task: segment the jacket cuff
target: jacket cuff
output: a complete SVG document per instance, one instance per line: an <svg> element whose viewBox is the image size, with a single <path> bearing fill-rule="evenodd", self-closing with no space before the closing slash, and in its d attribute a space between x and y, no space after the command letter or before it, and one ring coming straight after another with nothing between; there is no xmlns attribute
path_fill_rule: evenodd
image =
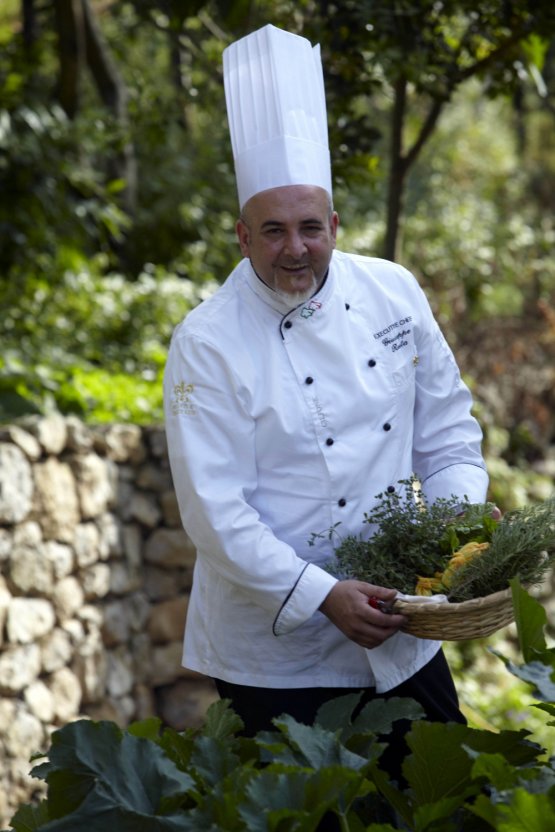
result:
<svg viewBox="0 0 555 832"><path fill-rule="evenodd" d="M315 565L310 563L305 566L293 588L285 600L276 617L273 626L273 632L276 637L291 632L310 618L319 607L337 582L337 578Z"/></svg>
<svg viewBox="0 0 555 832"><path fill-rule="evenodd" d="M422 483L422 488L425 498L430 504L441 498L450 499L453 495L462 499L466 496L471 503L482 503L486 501L489 478L485 469L479 466L466 463L458 463L447 467L433 474Z"/></svg>

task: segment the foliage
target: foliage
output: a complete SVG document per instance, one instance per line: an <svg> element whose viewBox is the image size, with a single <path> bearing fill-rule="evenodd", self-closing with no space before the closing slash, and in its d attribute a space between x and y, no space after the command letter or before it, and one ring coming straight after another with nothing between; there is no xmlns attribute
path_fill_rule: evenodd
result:
<svg viewBox="0 0 555 832"><path fill-rule="evenodd" d="M399 483L404 489L376 495L376 504L364 516L364 521L371 529L369 539L362 535L348 535L336 546L329 570L343 578L352 578L383 586L394 587L404 593L425 595L444 592L451 601L460 602L508 588L510 579L517 576L527 585L539 584L555 560L555 496L540 505L528 506L508 513L499 521L491 516L492 504L478 505L454 496L428 504L421 493L416 494L417 482L414 478ZM338 532L337 526L328 532L330 539Z"/></svg>
<svg viewBox="0 0 555 832"><path fill-rule="evenodd" d="M0 322L3 352L0 358L0 418L8 420L12 415L54 409L96 422L122 419L143 423L161 418L161 378L173 327L180 321L189 309L204 297L210 286L199 287L150 266L133 283L116 274L102 275L98 258L92 262L82 258L74 251L58 251L57 258L63 270L56 286L48 286L44 280L36 280L27 287L27 293L7 311Z"/></svg>
<svg viewBox="0 0 555 832"><path fill-rule="evenodd" d="M213 830L315 830L325 811L336 814L343 830L413 830L417 832L522 828L519 820L525 813L528 829L542 832L555 822L555 765L542 747L531 741L527 730L493 732L454 724L427 723L412 700L397 699L372 701L353 717L359 696L347 694L320 708L314 727L303 725L285 715L274 720L275 730L247 738L240 735L241 721L223 700L210 707L203 729L179 732L161 726L158 719L145 720L122 730L108 722L78 721L55 731L46 761L34 766L33 775L47 782L47 796L39 805L19 807L10 824L12 832L61 832L83 828L99 832L109 826L111 832L154 830L171 832ZM527 658L521 666L504 659L507 669L535 685L541 711L549 721L555 716L554 694L555 651L547 648L541 632L546 616L538 603L514 581L513 594L522 654ZM401 717L413 721L407 737L409 753L403 764L404 786L390 780L379 764L393 722Z"/></svg>

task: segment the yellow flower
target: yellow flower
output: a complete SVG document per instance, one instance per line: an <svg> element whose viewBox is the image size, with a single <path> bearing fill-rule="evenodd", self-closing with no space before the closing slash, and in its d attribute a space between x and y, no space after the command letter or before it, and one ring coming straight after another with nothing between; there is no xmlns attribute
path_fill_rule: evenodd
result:
<svg viewBox="0 0 555 832"><path fill-rule="evenodd" d="M415 594L421 596L430 596L442 590L442 573L436 572L434 577L429 577L417 576L418 579L415 590Z"/></svg>
<svg viewBox="0 0 555 832"><path fill-rule="evenodd" d="M463 546L462 548L453 554L443 574L442 582L445 589L449 589L453 579L454 573L474 558L482 553L489 548L489 542L480 543L472 541Z"/></svg>

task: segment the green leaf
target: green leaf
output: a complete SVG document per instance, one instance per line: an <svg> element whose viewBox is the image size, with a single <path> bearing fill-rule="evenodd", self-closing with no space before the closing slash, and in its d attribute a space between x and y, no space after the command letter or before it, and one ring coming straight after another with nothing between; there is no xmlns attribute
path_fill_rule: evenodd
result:
<svg viewBox="0 0 555 832"><path fill-rule="evenodd" d="M553 667L541 661L534 661L518 667L508 660L504 660L507 668L513 675L534 686L534 693L538 698L551 702L555 700L555 682L553 678L554 674Z"/></svg>
<svg viewBox="0 0 555 832"><path fill-rule="evenodd" d="M525 40L521 42L521 47L529 63L540 70L544 67L545 60L550 44L550 38L543 38L536 34L532 34Z"/></svg>
<svg viewBox="0 0 555 832"><path fill-rule="evenodd" d="M20 807L12 818L9 826L16 832L32 832L42 827L43 824L47 822L49 818L47 804L46 800L42 800L38 805L33 805L27 804Z"/></svg>
<svg viewBox="0 0 555 832"><path fill-rule="evenodd" d="M83 828L90 832L105 832L107 827L113 832L139 832L143 830L179 830L181 818L174 814L159 815L174 812L194 783L190 775L180 772L157 744L152 741L121 732L113 723L82 720L68 725L53 734L50 755L53 770L47 775L50 816L53 820L44 827L49 832L63 832Z"/></svg>
<svg viewBox="0 0 555 832"><path fill-rule="evenodd" d="M320 725L308 726L300 723L288 715L283 715L273 721L288 738L291 743L301 754L307 764L316 769L334 765L342 765L357 770L363 768L367 763L367 759L350 751L340 743L337 733L333 733L324 729Z"/></svg>
<svg viewBox="0 0 555 832"><path fill-rule="evenodd" d="M203 726L202 733L215 739L225 739L239 732L244 728L244 724L240 717L231 709L231 700L227 699L221 699L211 704L207 711Z"/></svg>
<svg viewBox="0 0 555 832"><path fill-rule="evenodd" d="M555 717L555 703L547 702L542 703L533 703L531 706L539 710L541 710L550 715ZM546 724L551 727L555 727L555 721L551 722L547 722Z"/></svg>
<svg viewBox="0 0 555 832"><path fill-rule="evenodd" d="M518 770L511 766L501 754L490 754L482 753L477 756L472 767L472 774L473 778L484 778L499 791L513 788L519 779L518 774Z"/></svg>
<svg viewBox="0 0 555 832"><path fill-rule="evenodd" d="M206 784L212 786L224 779L240 765L239 757L233 753L227 744L210 736L199 736L196 742L190 758L190 764L194 771L202 777Z"/></svg>
<svg viewBox="0 0 555 832"><path fill-rule="evenodd" d="M421 719L425 716L424 710L415 700L408 698L393 697L389 699L376 699L366 704L356 719L353 724L353 732L371 731L380 735L385 735L391 732L394 722L402 719L413 721Z"/></svg>
<svg viewBox="0 0 555 832"><path fill-rule="evenodd" d="M514 766L526 765L536 761L541 752L541 748L527 740L528 733L524 731L503 731L496 733L473 729L463 725L422 722L415 722L407 736L407 742L412 752L403 765L403 772L413 791L417 805L432 803L445 797L450 797L477 788L473 782L473 761L465 746L474 751L483 753L500 754Z"/></svg>
<svg viewBox="0 0 555 832"><path fill-rule="evenodd" d="M453 818L454 813L464 804L464 795L441 799L432 803L419 805L414 812L414 824L415 832L420 832L432 828L434 824L441 824L435 827L443 832L455 832L459 827Z"/></svg>
<svg viewBox="0 0 555 832"><path fill-rule="evenodd" d="M161 720L157 717L152 717L139 721L130 724L126 730L133 736L151 740L157 742L160 736Z"/></svg>
<svg viewBox="0 0 555 832"><path fill-rule="evenodd" d="M351 722L353 712L360 701L363 693L355 693L337 697L325 703L319 708L314 723L331 732L341 730Z"/></svg>
<svg viewBox="0 0 555 832"><path fill-rule="evenodd" d="M525 662L529 662L536 658L537 651L544 651L546 647L544 632L547 621L547 617L543 606L529 595L527 591L522 587L517 578L510 580L515 618L520 648Z"/></svg>
<svg viewBox="0 0 555 832"><path fill-rule="evenodd" d="M544 832L555 829L555 807L551 798L546 794L531 794L520 787L513 792L509 805L497 804L497 823L495 828L500 832Z"/></svg>
<svg viewBox="0 0 555 832"><path fill-rule="evenodd" d="M265 832L269 829L276 829L281 821L287 818L296 818L295 830L313 830L325 811L340 808L344 815L355 798L365 796L372 787L366 779L354 771L341 767L330 767L314 772L296 770L286 772L262 771L246 788L247 798L240 807L240 815L245 821L250 832Z"/></svg>

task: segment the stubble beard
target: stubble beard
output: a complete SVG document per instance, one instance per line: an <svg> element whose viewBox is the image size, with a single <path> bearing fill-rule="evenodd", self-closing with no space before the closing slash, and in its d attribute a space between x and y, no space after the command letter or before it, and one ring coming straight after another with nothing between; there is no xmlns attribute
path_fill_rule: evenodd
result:
<svg viewBox="0 0 555 832"><path fill-rule="evenodd" d="M271 287L280 298L290 303L292 308L301 304L307 300L315 294L318 288L318 283L315 275L313 271L311 273L311 281L309 286L304 290L292 292L286 291L278 286L277 269L276 269L273 276L273 285Z"/></svg>

